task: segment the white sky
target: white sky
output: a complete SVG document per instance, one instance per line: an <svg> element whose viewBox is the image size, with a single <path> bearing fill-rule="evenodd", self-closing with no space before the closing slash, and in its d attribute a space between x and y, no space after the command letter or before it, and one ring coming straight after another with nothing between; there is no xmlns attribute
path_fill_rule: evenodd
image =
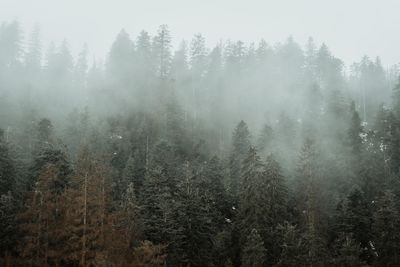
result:
<svg viewBox="0 0 400 267"><path fill-rule="evenodd" d="M175 42L185 39L189 39L196 33L201 33L206 37L208 45L213 45L221 39L241 39L247 43L264 38L271 44L283 41L291 34L302 46L311 35L317 43L325 42L336 56L342 59L348 64L359 59L366 54L372 58L380 56L385 66L400 62L400 0L0 0L0 22L15 19L20 21L26 34L30 32L35 22L41 26L45 44L52 40L57 43L66 38L69 42L72 50L76 53L85 41L93 53L98 57L103 57L108 50L117 33L124 27L132 36L136 36L143 28L153 34L160 24L168 24Z"/></svg>

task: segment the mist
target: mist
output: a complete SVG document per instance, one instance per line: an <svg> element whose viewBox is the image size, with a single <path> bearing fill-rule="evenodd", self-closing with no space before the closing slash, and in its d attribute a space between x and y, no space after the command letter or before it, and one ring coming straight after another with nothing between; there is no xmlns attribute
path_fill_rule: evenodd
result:
<svg viewBox="0 0 400 267"><path fill-rule="evenodd" d="M395 29L400 22L396 13L400 5L394 1L361 1L326 3L311 0L292 3L288 1L220 1L216 2L150 1L143 3L122 0L111 3L91 1L39 1L35 2L2 0L0 18L0 266L7 266L283 266L398 266L400 241L400 76L399 37Z"/></svg>

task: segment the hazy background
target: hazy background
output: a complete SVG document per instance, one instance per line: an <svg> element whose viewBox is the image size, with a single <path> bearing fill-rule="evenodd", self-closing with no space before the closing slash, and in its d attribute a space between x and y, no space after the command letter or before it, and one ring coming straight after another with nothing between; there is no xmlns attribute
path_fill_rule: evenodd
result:
<svg viewBox="0 0 400 267"><path fill-rule="evenodd" d="M182 39L190 39L194 33L202 33L206 38L208 47L223 39L240 39L246 42L263 38L269 43L284 41L291 34L297 42L304 44L309 36L313 36L317 43L326 42L334 54L345 61L346 65L359 60L365 53L371 57L380 56L384 67L400 62L400 37L398 33L400 22L399 14L400 2L396 0L340 0L332 1L310 0L275 0L249 0L245 1L231 0L203 0L199 1L187 0L148 0L144 1L130 0L116 0L112 1L98 0L0 0L0 21L18 19L25 31L30 31L33 24L38 23L41 27L45 46L50 39L57 42L67 39L74 54L80 50L83 43L87 43L92 53L97 57L103 58L119 30L124 27L131 35L137 35L143 28L153 34L160 24L169 24L175 44Z"/></svg>

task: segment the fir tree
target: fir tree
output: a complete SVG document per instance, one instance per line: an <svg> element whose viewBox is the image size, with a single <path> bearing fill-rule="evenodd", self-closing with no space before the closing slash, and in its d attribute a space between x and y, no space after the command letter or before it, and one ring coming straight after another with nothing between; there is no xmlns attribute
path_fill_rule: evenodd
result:
<svg viewBox="0 0 400 267"><path fill-rule="evenodd" d="M389 191L385 191L382 197L377 201L377 209L374 215L374 220L372 228L374 235L374 248L376 248L375 254L377 257L377 266L398 266L400 263L400 257L398 252L400 248L400 236L398 230L400 226L399 214L395 202L395 195Z"/></svg>
<svg viewBox="0 0 400 267"><path fill-rule="evenodd" d="M361 253L361 249L358 243L352 238L347 235L346 234L345 238L338 239L343 242L341 242L340 246L337 251L338 255L334 258L333 263L334 266L343 267L341 266L358 267L367 266L365 262L364 262L360 259Z"/></svg>
<svg viewBox="0 0 400 267"><path fill-rule="evenodd" d="M266 258L265 253L266 255L266 250L264 246L264 241L263 243L262 238L256 229L252 229L243 248L242 255L242 260L241 267L260 267L264 266Z"/></svg>
<svg viewBox="0 0 400 267"><path fill-rule="evenodd" d="M16 173L15 164L10 154L8 145L5 139L3 130L1 128L0 131L0 196L4 194L5 195L14 191L16 182Z"/></svg>
<svg viewBox="0 0 400 267"><path fill-rule="evenodd" d="M232 138L232 150L230 156L229 166L230 172L230 191L233 196L237 197L241 183L241 178L242 162L246 156L251 144L250 143L250 134L247 126L245 122L241 121L237 126L234 131Z"/></svg>
<svg viewBox="0 0 400 267"><path fill-rule="evenodd" d="M276 265L277 267L296 266L303 264L303 262L301 258L302 252L305 249L303 244L301 242L299 230L293 225L287 222L283 222L285 223L278 225L277 229L279 233L280 237L281 254L278 261Z"/></svg>

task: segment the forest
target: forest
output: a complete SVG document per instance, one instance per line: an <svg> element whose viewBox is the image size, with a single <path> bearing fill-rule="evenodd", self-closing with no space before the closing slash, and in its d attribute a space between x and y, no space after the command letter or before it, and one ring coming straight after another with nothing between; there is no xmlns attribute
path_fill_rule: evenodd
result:
<svg viewBox="0 0 400 267"><path fill-rule="evenodd" d="M138 33L118 32L105 58L90 58L90 47L83 45L80 53L74 57L67 42L44 44L39 26L28 32L16 21L3 21L0 27L0 266L149 267L315 267L400 266L400 65L383 67L380 58L364 57L350 65L335 57L326 44L316 44L311 37L306 44L299 44L290 36L282 42L225 40L210 48L202 34L195 34L192 39L173 46L173 31L163 24L154 35L144 30Z"/></svg>

